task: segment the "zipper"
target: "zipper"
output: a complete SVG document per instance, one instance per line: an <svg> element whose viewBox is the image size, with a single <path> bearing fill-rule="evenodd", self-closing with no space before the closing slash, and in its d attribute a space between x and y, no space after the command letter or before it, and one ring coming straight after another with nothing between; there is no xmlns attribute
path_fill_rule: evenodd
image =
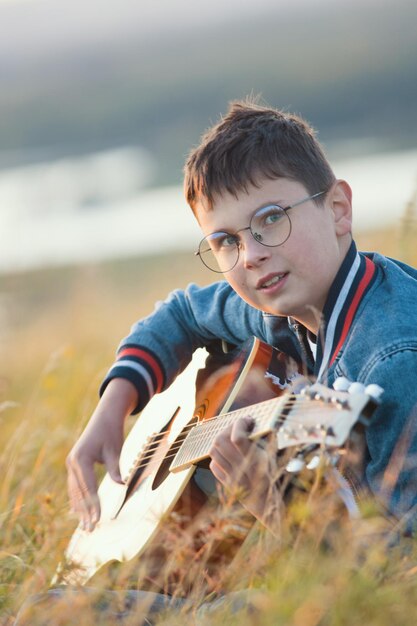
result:
<svg viewBox="0 0 417 626"><path fill-rule="evenodd" d="M307 350L306 342L306 338L300 330L300 324L295 322L290 321L290 325L294 332L299 343L307 372L305 373L313 372L315 363L310 353L310 349Z"/></svg>

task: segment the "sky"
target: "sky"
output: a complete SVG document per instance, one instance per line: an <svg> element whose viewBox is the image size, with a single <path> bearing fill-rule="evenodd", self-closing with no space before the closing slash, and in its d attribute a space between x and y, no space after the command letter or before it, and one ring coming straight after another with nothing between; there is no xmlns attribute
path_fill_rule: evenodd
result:
<svg viewBox="0 0 417 626"><path fill-rule="evenodd" d="M302 10L325 10L326 3L339 4L355 4L360 0L229 0L196 0L192 3L188 0L32 0L0 0L0 59L4 55L26 58L30 55L47 54L54 50L63 50L74 45L86 46L111 40L124 34L135 33L142 38L153 37L164 33L168 35L174 31L218 23L225 23L229 20L241 20L265 12L271 12L275 15ZM376 2L376 0L362 0L362 4Z"/></svg>

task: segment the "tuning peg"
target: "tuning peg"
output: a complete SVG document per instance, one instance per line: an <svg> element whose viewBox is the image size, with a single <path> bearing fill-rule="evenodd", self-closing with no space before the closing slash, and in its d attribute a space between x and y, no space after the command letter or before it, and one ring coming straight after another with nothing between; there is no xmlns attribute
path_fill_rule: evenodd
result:
<svg viewBox="0 0 417 626"><path fill-rule="evenodd" d="M302 458L295 457L289 461L286 467L286 470L291 473L297 473L301 471L305 466L305 462Z"/></svg>
<svg viewBox="0 0 417 626"><path fill-rule="evenodd" d="M320 464L320 456L316 455L314 455L306 466L307 469L312 470L316 469Z"/></svg>
<svg viewBox="0 0 417 626"><path fill-rule="evenodd" d="M337 378L336 379L333 384L333 388L337 391L347 391L351 385L352 383L346 377L342 376Z"/></svg>
<svg viewBox="0 0 417 626"><path fill-rule="evenodd" d="M375 400L376 401L378 401L384 392L383 388L376 384L369 384L365 389L365 393Z"/></svg>
<svg viewBox="0 0 417 626"><path fill-rule="evenodd" d="M354 382L350 385L348 390L350 394L361 394L365 393L365 385L359 382Z"/></svg>
<svg viewBox="0 0 417 626"><path fill-rule="evenodd" d="M339 396L332 396L330 400L338 409L342 410L349 409L350 407L348 399L344 398L342 398Z"/></svg>
<svg viewBox="0 0 417 626"><path fill-rule="evenodd" d="M311 385L306 386L301 390L300 394L308 399L312 399L314 396L315 392Z"/></svg>

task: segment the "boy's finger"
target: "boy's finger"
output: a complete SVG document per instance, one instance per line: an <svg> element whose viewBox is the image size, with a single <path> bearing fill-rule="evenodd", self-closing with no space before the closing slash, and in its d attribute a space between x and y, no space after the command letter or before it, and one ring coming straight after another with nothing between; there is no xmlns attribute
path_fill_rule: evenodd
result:
<svg viewBox="0 0 417 626"><path fill-rule="evenodd" d="M211 449L210 455L215 464L223 469L223 471L230 474L233 469L233 465L229 459L230 457L224 449L216 446Z"/></svg>
<svg viewBox="0 0 417 626"><path fill-rule="evenodd" d="M119 462L120 458L118 455L113 452L109 451L109 452L104 453L104 463L107 470L112 480L119 484L124 484L124 482L121 475Z"/></svg>
<svg viewBox="0 0 417 626"><path fill-rule="evenodd" d="M72 508L80 515L81 524L84 529L92 530L100 517L100 505L97 493L97 484L93 466L86 465L83 467L75 461L69 461L68 485L69 493Z"/></svg>
<svg viewBox="0 0 417 626"><path fill-rule="evenodd" d="M249 438L249 435L252 431L254 426L254 422L253 418L249 417L245 417L238 420L233 426L230 437L233 444L237 447L244 452L248 451L252 444L252 442Z"/></svg>

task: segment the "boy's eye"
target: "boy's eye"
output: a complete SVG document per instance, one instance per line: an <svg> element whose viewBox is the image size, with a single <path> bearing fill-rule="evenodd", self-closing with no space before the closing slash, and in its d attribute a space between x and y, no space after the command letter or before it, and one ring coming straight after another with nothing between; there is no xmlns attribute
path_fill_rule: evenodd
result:
<svg viewBox="0 0 417 626"><path fill-rule="evenodd" d="M284 210L279 207L268 207L267 209L263 209L262 213L263 214L259 215L260 220L264 226L270 226L275 224L281 220L284 214Z"/></svg>
<svg viewBox="0 0 417 626"><path fill-rule="evenodd" d="M272 213L266 216L265 217L265 223L266 225L273 224L280 220L282 217L282 215L278 213Z"/></svg>
<svg viewBox="0 0 417 626"><path fill-rule="evenodd" d="M235 246L237 243L237 237L229 234L228 234L223 238L222 242L222 246L225 247Z"/></svg>
<svg viewBox="0 0 417 626"><path fill-rule="evenodd" d="M237 237L228 233L214 233L210 239L210 245L213 251L218 251L233 247L237 245Z"/></svg>
<svg viewBox="0 0 417 626"><path fill-rule="evenodd" d="M279 225L281 225L282 220L287 216L285 212L279 205L268 205L260 209L253 215L250 226L253 233L257 233L263 236L270 236L264 231L269 231Z"/></svg>

